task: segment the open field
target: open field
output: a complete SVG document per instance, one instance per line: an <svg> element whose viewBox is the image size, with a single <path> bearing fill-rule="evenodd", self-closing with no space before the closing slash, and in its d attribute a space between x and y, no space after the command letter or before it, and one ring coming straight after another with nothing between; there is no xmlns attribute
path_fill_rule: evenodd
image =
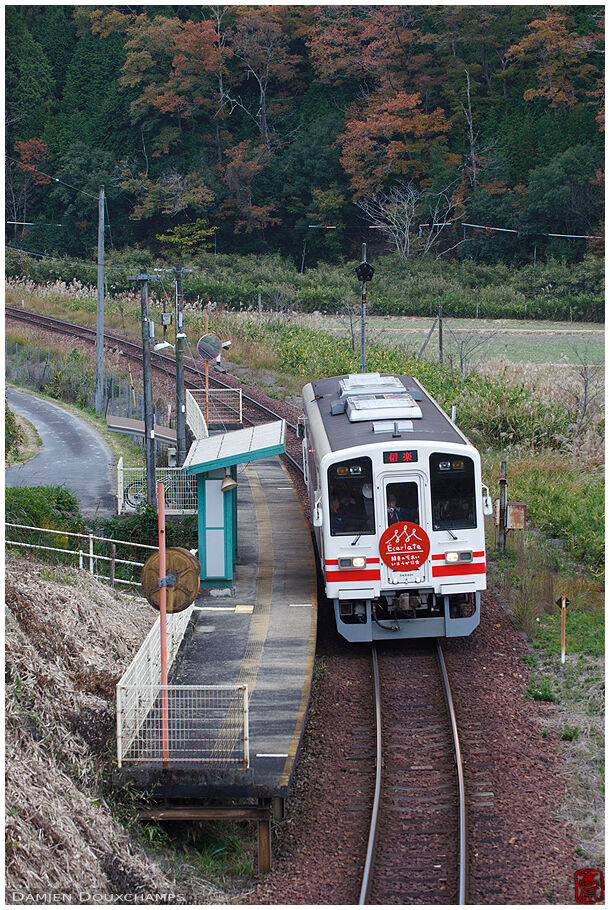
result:
<svg viewBox="0 0 610 910"><path fill-rule="evenodd" d="M518 320L458 319L444 317L443 322L444 346L447 353L456 346L452 337L452 332L458 339L475 335L487 340L478 359L499 359L516 363L578 363L578 353L587 352L588 363L604 364L604 326L596 323L547 322ZM431 317L372 316L367 316L367 337L391 344L402 344L417 353L423 344L434 321ZM350 332L348 319L318 314L295 316L291 317L299 323L322 329L343 336ZM437 352L438 332L436 326L427 347L428 352ZM355 338L359 344L359 315L354 322Z"/></svg>
<svg viewBox="0 0 610 910"><path fill-rule="evenodd" d="M444 346L449 355L456 346L455 335L458 341L466 336L480 336L488 341L480 350L476 360L502 360L510 363L553 364L578 363L585 350L588 363L603 364L605 328L601 323L568 322L532 320L452 318L445 316L443 320ZM77 289L59 282L54 286L36 288L33 282L11 281L6 286L6 301L11 305L31 307L45 313L88 324L95 324L95 289L82 287ZM385 316L368 315L367 320L367 338L389 344L400 344L417 354L433 323L435 317ZM352 327L347 312L344 316L315 313L284 312L279 318L300 325L323 330L341 337L349 337L352 332L357 346L359 344L360 314L357 307L352 314ZM132 329L139 334L139 295L124 294L106 301L106 325L117 330ZM227 310L217 304L210 311L210 331L214 331L215 308L218 313L229 313L236 323L256 318L256 313ZM438 334L436 327L425 352L431 356L437 354ZM152 319L159 305L151 288L150 306ZM266 309L262 319L273 319L277 316Z"/></svg>

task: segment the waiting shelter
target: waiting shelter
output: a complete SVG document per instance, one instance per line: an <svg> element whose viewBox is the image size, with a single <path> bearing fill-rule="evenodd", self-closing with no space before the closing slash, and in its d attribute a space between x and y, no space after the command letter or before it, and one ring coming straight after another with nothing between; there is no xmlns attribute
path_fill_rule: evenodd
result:
<svg viewBox="0 0 610 910"><path fill-rule="evenodd" d="M285 451L285 420L274 422L214 435L198 439L193 443L182 468L184 472L197 477L198 508L198 556L201 566L201 582L208 586L232 586L237 552L237 465L281 454Z"/></svg>

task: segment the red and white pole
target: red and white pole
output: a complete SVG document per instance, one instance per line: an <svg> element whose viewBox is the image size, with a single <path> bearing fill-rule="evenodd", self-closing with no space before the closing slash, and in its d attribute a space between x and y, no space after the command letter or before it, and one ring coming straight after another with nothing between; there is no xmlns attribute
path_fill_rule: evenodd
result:
<svg viewBox="0 0 610 910"><path fill-rule="evenodd" d="M162 733L162 745L163 767L169 767L168 724L168 693L167 688L168 680L167 643L167 623L166 619L167 591L164 583L160 587L160 645L161 667L161 711ZM164 507L164 483L160 481L157 485L158 499L158 525L159 547L159 575L160 581L166 578L165 512Z"/></svg>

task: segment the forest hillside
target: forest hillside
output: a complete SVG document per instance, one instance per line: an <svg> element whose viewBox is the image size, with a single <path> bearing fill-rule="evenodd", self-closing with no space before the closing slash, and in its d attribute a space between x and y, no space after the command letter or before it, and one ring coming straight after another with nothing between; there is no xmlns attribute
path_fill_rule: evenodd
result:
<svg viewBox="0 0 610 910"><path fill-rule="evenodd" d="M23 6L6 7L6 237L13 247L84 258L96 249L99 185L105 185L108 245L240 253L278 252L298 263L307 249L308 265L354 257L365 240L378 252L392 251L403 259L424 254L518 265L551 257L572 261L601 251L603 212L603 6L582 6L434 6Z"/></svg>

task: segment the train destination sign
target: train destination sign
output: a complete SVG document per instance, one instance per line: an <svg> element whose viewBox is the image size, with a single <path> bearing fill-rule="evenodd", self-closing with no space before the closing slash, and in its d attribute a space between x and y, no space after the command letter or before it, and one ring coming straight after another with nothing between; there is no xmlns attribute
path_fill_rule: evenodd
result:
<svg viewBox="0 0 610 910"><path fill-rule="evenodd" d="M222 343L220 338L217 334L209 333L200 338L197 344L197 351L200 357L205 361L215 360L221 352Z"/></svg>
<svg viewBox="0 0 610 910"><path fill-rule="evenodd" d="M405 451L395 450L383 452L383 464L400 464L418 462L418 454L416 450L409 450Z"/></svg>
<svg viewBox="0 0 610 910"><path fill-rule="evenodd" d="M410 572L418 569L427 560L430 550L430 540L424 529L412 522L405 521L393 524L384 532L380 539L379 546L380 555L383 561L390 569L400 572Z"/></svg>

